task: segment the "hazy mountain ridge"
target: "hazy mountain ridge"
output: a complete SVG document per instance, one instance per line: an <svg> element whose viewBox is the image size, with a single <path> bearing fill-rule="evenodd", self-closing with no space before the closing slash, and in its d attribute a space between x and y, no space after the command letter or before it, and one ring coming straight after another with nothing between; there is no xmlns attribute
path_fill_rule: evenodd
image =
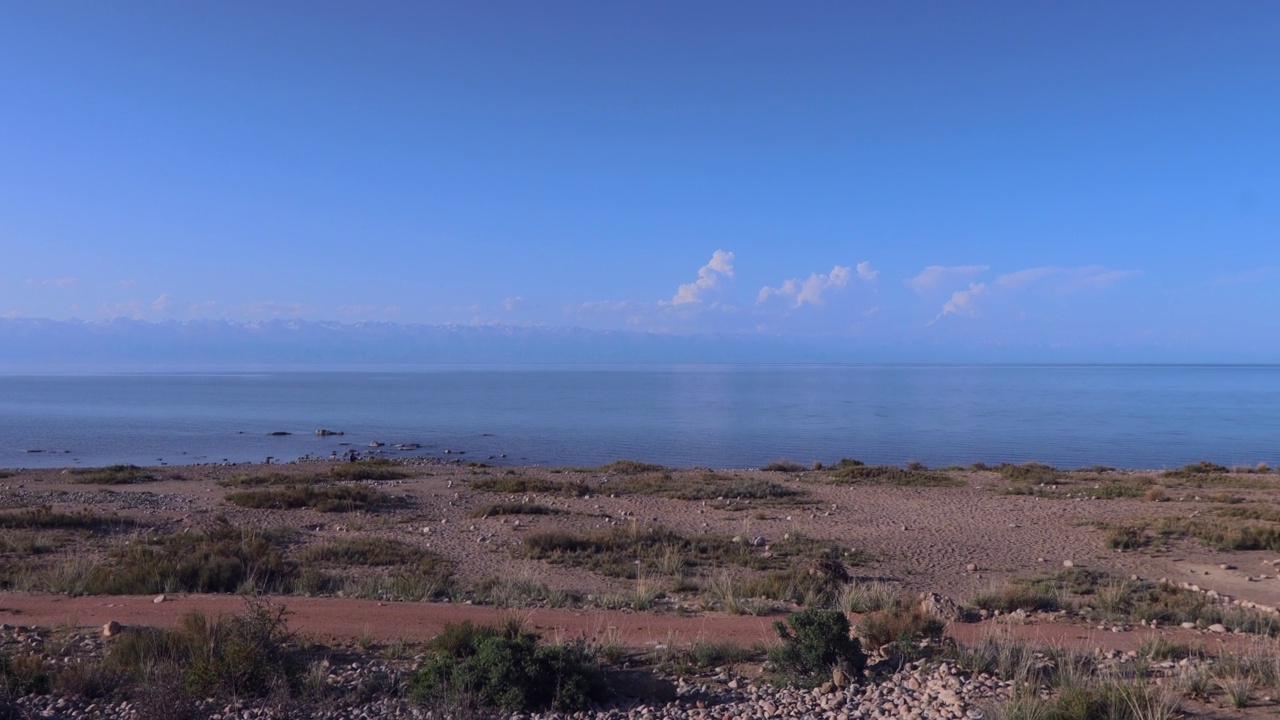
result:
<svg viewBox="0 0 1280 720"><path fill-rule="evenodd" d="M738 336L682 336L634 332L598 331L567 327L478 326L288 320L245 322L206 320L151 322L128 319L93 321L14 318L0 320L0 364L9 366L129 364L248 364L443 363L672 362L835 362L856 360L847 352L829 342Z"/></svg>

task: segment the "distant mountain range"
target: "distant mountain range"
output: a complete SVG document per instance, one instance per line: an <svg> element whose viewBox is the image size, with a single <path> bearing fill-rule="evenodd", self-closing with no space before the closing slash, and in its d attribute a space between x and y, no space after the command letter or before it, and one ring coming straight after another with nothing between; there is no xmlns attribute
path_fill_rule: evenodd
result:
<svg viewBox="0 0 1280 720"><path fill-rule="evenodd" d="M860 360L844 342L755 336L671 335L632 332L600 331L561 327L479 326L285 320L242 322L211 320L153 322L125 319L90 321L15 318L0 320L0 367L25 369L112 366L334 365L408 363L799 362L856 362Z"/></svg>

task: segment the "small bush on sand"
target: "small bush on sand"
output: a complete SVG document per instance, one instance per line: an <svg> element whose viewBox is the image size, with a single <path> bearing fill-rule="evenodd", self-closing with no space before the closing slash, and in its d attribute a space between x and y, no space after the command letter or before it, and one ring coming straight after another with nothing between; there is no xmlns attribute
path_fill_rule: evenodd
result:
<svg viewBox="0 0 1280 720"><path fill-rule="evenodd" d="M917 638L941 636L945 624L939 619L925 612L915 603L895 603L887 608L864 616L859 622L856 633L870 648L878 648L895 643L904 647L912 645Z"/></svg>
<svg viewBox="0 0 1280 720"><path fill-rule="evenodd" d="M137 524L131 519L122 517L97 515L86 510L71 512L54 512L48 506L16 512L0 513L0 528L11 529L108 531L116 529L133 528Z"/></svg>
<svg viewBox="0 0 1280 720"><path fill-rule="evenodd" d="M510 624L505 627L463 625L448 625L432 645L436 653L410 683L410 695L419 702L443 701L454 702L470 697L482 705L508 713L554 710L571 712L583 709L590 700L602 698L607 690L598 666L583 644L572 644L555 646L539 644L540 636Z"/></svg>
<svg viewBox="0 0 1280 720"><path fill-rule="evenodd" d="M781 459L765 465L760 468L764 471L794 473L803 472L806 468L801 464L785 459Z"/></svg>
<svg viewBox="0 0 1280 720"><path fill-rule="evenodd" d="M229 493L225 499L230 503L244 507L262 509L294 509L309 507L320 512L347 512L373 509L393 503L393 498L385 493L368 487L357 485L346 485L324 486L304 485L273 489L253 490Z"/></svg>
<svg viewBox="0 0 1280 720"><path fill-rule="evenodd" d="M471 513L472 518L482 518L509 515L541 515L564 514L568 511L550 507L546 505L537 503L495 503L480 507Z"/></svg>
<svg viewBox="0 0 1280 720"><path fill-rule="evenodd" d="M1012 481L1029 482L1051 482L1060 478L1062 474L1058 469L1042 463L1028 462L1019 465L1004 463L997 465L995 469L1004 479Z"/></svg>
<svg viewBox="0 0 1280 720"><path fill-rule="evenodd" d="M152 482L158 480L154 474L142 468L132 465L113 465L108 467L96 468L83 468L73 469L69 472L74 482L84 484L96 484L113 485Z"/></svg>
<svg viewBox="0 0 1280 720"><path fill-rule="evenodd" d="M287 628L285 607L250 599L243 614L211 620L198 613L187 615L175 630L140 629L123 634L113 642L105 660L108 666L139 683L147 683L158 668L179 669L187 692L197 698L213 697L228 698L262 697L281 686L287 688L296 684L302 668L295 639Z"/></svg>
<svg viewBox="0 0 1280 720"><path fill-rule="evenodd" d="M964 482L941 472L922 469L909 469L892 466L868 466L856 461L842 460L840 464L829 470L829 477L833 483L844 484L886 485L912 487L955 487L964 486Z"/></svg>
<svg viewBox="0 0 1280 720"><path fill-rule="evenodd" d="M279 538L274 534L251 529L243 530L224 522L205 533L182 533L133 544L113 551L111 558L92 574L84 590L85 594L147 594L163 592L180 592L225 593L249 590L260 592L290 592L298 573L297 564L287 560L276 543Z"/></svg>
<svg viewBox="0 0 1280 720"><path fill-rule="evenodd" d="M848 619L841 611L811 609L792 614L785 623L776 620L774 628L782 642L770 651L769 656L783 679L802 687L815 687L832 678L833 669L839 668L848 678L860 677L865 669L867 659L858 639L851 637Z"/></svg>
<svg viewBox="0 0 1280 720"><path fill-rule="evenodd" d="M473 490L514 495L533 494L546 494L571 497L582 497L591 494L591 488L585 482L569 482L515 475L479 477L468 482Z"/></svg>

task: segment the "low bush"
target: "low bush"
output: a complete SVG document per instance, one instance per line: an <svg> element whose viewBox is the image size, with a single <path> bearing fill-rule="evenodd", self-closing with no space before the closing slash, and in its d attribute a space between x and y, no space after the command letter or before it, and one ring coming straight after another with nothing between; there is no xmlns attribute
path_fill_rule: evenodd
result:
<svg viewBox="0 0 1280 720"><path fill-rule="evenodd" d="M609 482L607 488L610 493L622 495L626 494L653 495L684 500L742 499L771 501L795 498L805 495L804 491L761 479L730 476L706 470L699 479L675 478L668 473L629 476Z"/></svg>
<svg viewBox="0 0 1280 720"><path fill-rule="evenodd" d="M801 687L815 687L832 678L833 669L839 668L847 677L855 678L863 675L867 659L859 640L851 636L849 621L842 612L834 610L822 610L810 608L791 615L786 622L775 621L774 628L782 643L770 651L768 655L782 678Z"/></svg>
<svg viewBox="0 0 1280 720"><path fill-rule="evenodd" d="M762 466L760 469L764 471L794 473L802 472L807 469L801 464L785 459L781 459Z"/></svg>
<svg viewBox="0 0 1280 720"><path fill-rule="evenodd" d="M878 611L867 614L858 623L856 634L863 639L868 647L880 648L886 645L896 644L903 647L914 646L915 639L925 637L939 637L944 629L944 623L938 618L923 611L918 604L900 602Z"/></svg>
<svg viewBox="0 0 1280 720"><path fill-rule="evenodd" d="M212 697L229 698L262 697L283 685L285 689L296 686L302 667L295 638L287 628L285 608L263 601L250 599L243 614L211 620L198 613L187 615L175 630L139 629L124 634L114 641L105 659L107 665L139 683L148 683L157 669L174 669L179 671L187 692L196 698Z"/></svg>
<svg viewBox="0 0 1280 720"><path fill-rule="evenodd" d="M839 484L851 484L884 485L913 487L953 487L964 486L964 482L941 472L924 469L909 469L892 466L869 466L855 460L851 461L846 459L828 470L828 476L832 482Z"/></svg>
<svg viewBox="0 0 1280 720"><path fill-rule="evenodd" d="M205 533L182 533L142 541L113 550L109 560L91 574L84 588L85 594L148 594L166 592L228 593L250 590L257 592L286 593L291 590L298 573L297 564L287 560L276 542L281 538L276 534L250 529L238 529L224 522Z"/></svg>
<svg viewBox="0 0 1280 720"><path fill-rule="evenodd" d="M541 645L539 634L522 631L514 623L504 627L463 625L448 625L432 645L436 653L410 682L410 695L419 702L438 700L454 702L470 697L480 704L507 713L554 710L571 712L583 709L590 700L602 698L607 690L599 666L583 644Z"/></svg>
<svg viewBox="0 0 1280 720"><path fill-rule="evenodd" d="M252 490L229 493L225 498L230 503L244 507L260 509L295 509L307 507L323 512L348 512L374 509L392 504L394 500L391 496L375 489L358 485L340 485L328 486L300 485L274 489Z"/></svg>
<svg viewBox="0 0 1280 720"><path fill-rule="evenodd" d="M539 503L495 503L480 507L471 513L472 518L481 518L511 515L541 515L564 514L568 511L550 507Z"/></svg>
<svg viewBox="0 0 1280 720"><path fill-rule="evenodd" d="M74 482L84 484L95 484L114 485L153 482L159 479L149 471L134 465L113 465L108 467L96 468L79 468L70 470L70 474Z"/></svg>
<svg viewBox="0 0 1280 720"><path fill-rule="evenodd" d="M46 506L17 512L0 513L0 528L11 529L108 531L135 527L136 522L127 517L98 515L85 510L70 512L56 512Z"/></svg>
<svg viewBox="0 0 1280 720"><path fill-rule="evenodd" d="M630 460L623 459L604 465L599 466L596 470L600 472L623 475L632 475L657 472L664 472L668 469L661 465L646 463Z"/></svg>
<svg viewBox="0 0 1280 720"><path fill-rule="evenodd" d="M1062 473L1056 468L1042 463L1032 462L1028 462L1021 464L1001 463L994 468L1005 480L1024 482L1052 482L1062 477Z"/></svg>
<svg viewBox="0 0 1280 720"><path fill-rule="evenodd" d="M516 475L482 476L468 482L473 490L515 495L534 494L546 494L570 497L582 497L591 494L591 489L585 482L570 482Z"/></svg>

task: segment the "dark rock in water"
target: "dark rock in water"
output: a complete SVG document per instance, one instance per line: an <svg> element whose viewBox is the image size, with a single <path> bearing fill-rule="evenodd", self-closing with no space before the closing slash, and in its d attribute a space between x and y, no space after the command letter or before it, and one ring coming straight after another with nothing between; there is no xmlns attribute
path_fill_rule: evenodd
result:
<svg viewBox="0 0 1280 720"><path fill-rule="evenodd" d="M340 436L344 435L344 431L335 431L327 429L322 428L315 431L315 435L320 436Z"/></svg>
<svg viewBox="0 0 1280 720"><path fill-rule="evenodd" d="M292 434L287 431L273 431L268 433L269 436L287 436Z"/></svg>
<svg viewBox="0 0 1280 720"><path fill-rule="evenodd" d="M46 452L42 449L27 449L26 452L29 453L41 453Z"/></svg>

